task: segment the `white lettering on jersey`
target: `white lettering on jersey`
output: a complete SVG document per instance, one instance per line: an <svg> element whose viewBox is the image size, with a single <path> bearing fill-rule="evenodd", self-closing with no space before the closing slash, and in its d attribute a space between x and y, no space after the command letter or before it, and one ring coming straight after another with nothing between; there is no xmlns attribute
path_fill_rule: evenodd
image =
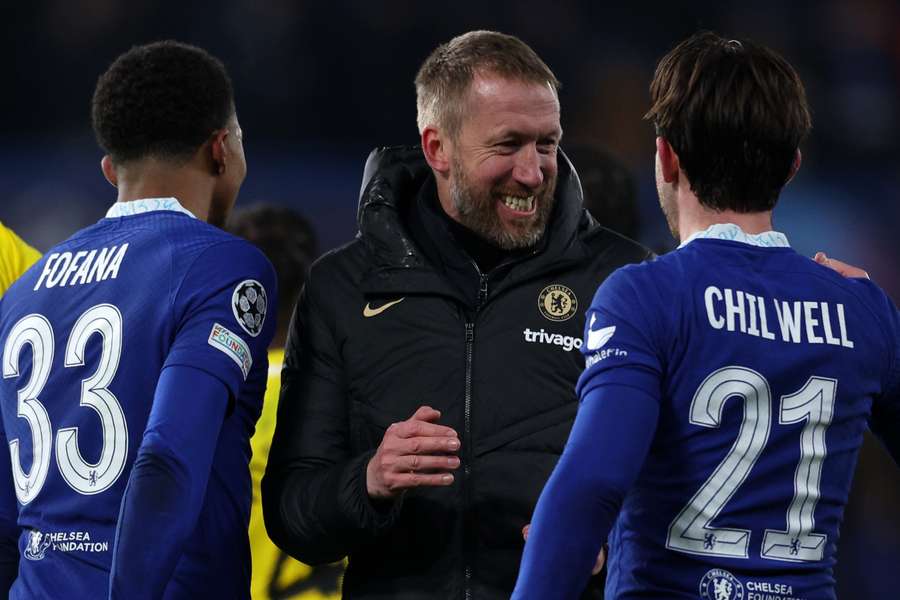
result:
<svg viewBox="0 0 900 600"><path fill-rule="evenodd" d="M538 343L552 345L561 347L566 351L577 350L581 348L582 344L582 339L575 337L566 335L547 333L543 328L539 330L533 330L526 328L523 332L524 338L527 343Z"/></svg>
<svg viewBox="0 0 900 600"><path fill-rule="evenodd" d="M69 252L53 253L45 261L43 270L33 290L37 291L42 285L47 288L70 286L99 282L108 279L116 279L129 244L125 243L120 246L105 247L101 249L84 250L73 253Z"/></svg>
<svg viewBox="0 0 900 600"><path fill-rule="evenodd" d="M242 372L245 381L252 366L252 356L248 345L237 335L219 323L215 323L208 339L208 344L226 354L238 365Z"/></svg>
<svg viewBox="0 0 900 600"><path fill-rule="evenodd" d="M786 301L773 298L769 299L743 291L709 286L704 290L703 299L709 324L713 329L731 331L772 340L777 338L769 329L766 305L771 302L777 316L781 341L791 343L825 344L853 348L855 343L848 337L844 305L818 301ZM835 335L833 326L835 314L839 332Z"/></svg>

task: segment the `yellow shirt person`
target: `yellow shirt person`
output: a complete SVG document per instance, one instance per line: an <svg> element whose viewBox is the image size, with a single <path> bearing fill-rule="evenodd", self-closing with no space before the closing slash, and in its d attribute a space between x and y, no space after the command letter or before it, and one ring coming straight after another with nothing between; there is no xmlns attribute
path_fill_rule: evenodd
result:
<svg viewBox="0 0 900 600"><path fill-rule="evenodd" d="M0 294L4 293L15 280L40 258L40 253L27 244L12 231L0 223Z"/></svg>
<svg viewBox="0 0 900 600"><path fill-rule="evenodd" d="M252 560L251 597L255 600L340 600L340 582L344 568L342 564L328 565L313 568L299 562L285 554L270 541L263 522L260 485L265 469L275 425L280 386L280 375L285 351L279 348L269 350L269 374L263 408L251 444L253 454L250 464L253 487L252 505L249 532Z"/></svg>

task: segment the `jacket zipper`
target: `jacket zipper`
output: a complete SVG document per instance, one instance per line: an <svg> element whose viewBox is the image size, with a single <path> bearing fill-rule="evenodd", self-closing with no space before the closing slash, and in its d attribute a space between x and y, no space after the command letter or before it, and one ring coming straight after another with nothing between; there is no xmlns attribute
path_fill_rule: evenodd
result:
<svg viewBox="0 0 900 600"><path fill-rule="evenodd" d="M465 454L464 469L464 505L467 509L470 504L470 484L472 451L471 446L471 411L472 389L472 372L474 337L474 319L465 323L466 359L464 419L464 450ZM464 551L464 587L466 600L471 600L472 596L471 583L472 571L470 563L468 549L470 532L466 531L469 526L467 519L463 519L464 533L463 537Z"/></svg>
<svg viewBox="0 0 900 600"><path fill-rule="evenodd" d="M466 357L465 392L464 419L465 460L464 465L464 501L467 508L470 504L471 485L470 484L472 455L471 426L472 380L475 317L487 298L488 290L488 275L481 273L476 263L475 267L479 275L479 291L475 314L468 319L465 325ZM464 578L465 600L471 600L472 596L471 580L472 576L472 568L469 562L470 555L465 547ZM468 540L468 535L464 535L464 545ZM464 527L468 528L468 523L464 521Z"/></svg>

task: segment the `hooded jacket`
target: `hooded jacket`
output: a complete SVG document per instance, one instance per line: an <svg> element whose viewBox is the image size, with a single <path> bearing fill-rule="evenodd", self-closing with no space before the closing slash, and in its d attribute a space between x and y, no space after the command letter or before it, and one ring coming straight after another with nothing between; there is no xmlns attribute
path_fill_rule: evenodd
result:
<svg viewBox="0 0 900 600"><path fill-rule="evenodd" d="M359 235L347 245L325 255L313 267L294 314L287 345L277 426L262 489L267 529L273 540L287 552L310 565L350 558L343 585L344 598L389 599L508 599L514 586L523 549L522 528L529 520L540 493L565 445L578 405L573 389L584 365L580 349L585 311L597 287L615 268L647 258L651 254L642 246L596 224L582 207L582 191L576 174L561 151L555 205L544 237L533 251L516 256L483 274L455 240L450 230L421 207L424 198L436 198L434 177L418 148L375 149L366 164L358 213ZM450 487L408 489L399 500L384 506L371 503L366 490L366 467L390 424L407 419L423 404L442 411L440 422L459 432L461 464ZM585 597L603 597L596 584Z"/></svg>

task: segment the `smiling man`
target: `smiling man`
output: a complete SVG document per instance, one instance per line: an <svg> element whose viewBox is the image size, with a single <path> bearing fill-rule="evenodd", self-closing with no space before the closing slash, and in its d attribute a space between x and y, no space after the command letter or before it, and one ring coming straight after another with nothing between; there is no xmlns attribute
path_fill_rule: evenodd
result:
<svg viewBox="0 0 900 600"><path fill-rule="evenodd" d="M575 343L584 331L583 311L598 283L617 267L646 258L647 250L596 224L582 208L581 185L558 146L562 135L556 76L530 48L515 37L476 30L438 47L423 64L416 79L420 147L374 150L365 169L359 212L360 236L315 264L299 301L288 340L277 425L262 493L267 526L273 540L303 563L323 564L351 556L343 585L344 598L509 598L523 547L522 530L563 447L576 411L574 385L584 363ZM600 586L593 582L587 597L600 598Z"/></svg>

